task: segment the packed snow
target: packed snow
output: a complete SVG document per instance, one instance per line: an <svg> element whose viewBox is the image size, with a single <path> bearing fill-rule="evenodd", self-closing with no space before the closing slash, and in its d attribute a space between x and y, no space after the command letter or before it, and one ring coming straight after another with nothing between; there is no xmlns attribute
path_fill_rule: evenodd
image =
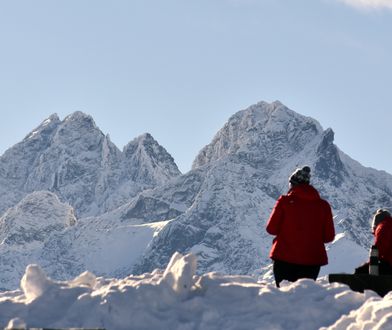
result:
<svg viewBox="0 0 392 330"><path fill-rule="evenodd" d="M51 327L55 328L74 327L97 327L116 330L143 329L273 329L390 329L392 322L392 292L383 298L373 292L357 293L340 284L329 284L325 277L315 281L304 279L294 283L284 282L279 290L272 282L263 281L250 276L224 275L217 273L207 273L200 276L196 275L197 260L194 254L183 255L176 253L172 257L165 270L158 270L138 276L131 275L122 279L96 277L87 271L71 281L60 282L49 279L38 265L29 265L22 279L18 290L0 293L0 327Z"/></svg>
<svg viewBox="0 0 392 330"><path fill-rule="evenodd" d="M335 237L335 239L332 243L327 245L327 249L329 264L321 268L320 277L331 273L354 273L355 268L359 266L368 260L369 255L369 251L358 245L348 238L346 236L344 233L338 233Z"/></svg>

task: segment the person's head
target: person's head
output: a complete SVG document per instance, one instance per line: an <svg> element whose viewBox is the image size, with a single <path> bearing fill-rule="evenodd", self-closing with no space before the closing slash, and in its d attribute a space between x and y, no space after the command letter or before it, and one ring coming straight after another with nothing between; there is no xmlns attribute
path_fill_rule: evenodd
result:
<svg viewBox="0 0 392 330"><path fill-rule="evenodd" d="M309 166L303 166L302 168L298 168L293 172L289 178L289 182L292 187L296 186L300 184L309 184L311 175L310 174L311 170Z"/></svg>
<svg viewBox="0 0 392 330"><path fill-rule="evenodd" d="M374 215L373 217L372 224L372 232L374 233L376 229L376 228L385 218L390 217L391 217L391 214L385 209L378 209Z"/></svg>

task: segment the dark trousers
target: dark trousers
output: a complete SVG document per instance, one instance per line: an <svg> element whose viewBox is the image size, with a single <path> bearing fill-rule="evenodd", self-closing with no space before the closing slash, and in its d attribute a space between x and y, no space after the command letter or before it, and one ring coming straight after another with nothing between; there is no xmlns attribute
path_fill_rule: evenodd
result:
<svg viewBox="0 0 392 330"><path fill-rule="evenodd" d="M316 280L320 271L321 266L317 265L300 265L286 262L277 260L274 260L273 269L276 285L278 288L281 281L286 280L293 282L297 281L299 279L303 278L307 278Z"/></svg>
<svg viewBox="0 0 392 330"><path fill-rule="evenodd" d="M379 274L382 275L392 275L392 266L388 263L382 260L379 260ZM355 274L369 274L369 262L366 262L366 263L355 269Z"/></svg>

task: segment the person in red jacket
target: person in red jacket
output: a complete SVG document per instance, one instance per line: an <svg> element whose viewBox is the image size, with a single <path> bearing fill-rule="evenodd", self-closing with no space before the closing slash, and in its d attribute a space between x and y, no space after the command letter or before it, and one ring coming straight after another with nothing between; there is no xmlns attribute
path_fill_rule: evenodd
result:
<svg viewBox="0 0 392 330"><path fill-rule="evenodd" d="M378 248L379 268L379 275L392 275L392 217L390 213L385 209L378 209L373 217L372 226L372 232L375 238L374 244ZM367 262L354 270L356 274L369 274L369 262Z"/></svg>
<svg viewBox="0 0 392 330"><path fill-rule="evenodd" d="M273 270L277 288L282 280L287 280L293 282L301 278L310 278L316 280L322 265L326 265L328 261L327 255L324 244L333 241L335 233L331 208L328 202L320 198L318 191L310 184L310 175L311 169L307 166L296 170L289 178L290 188L287 194L280 197L276 203L268 221L266 228L268 233L275 236L270 253L270 257L273 261Z"/></svg>

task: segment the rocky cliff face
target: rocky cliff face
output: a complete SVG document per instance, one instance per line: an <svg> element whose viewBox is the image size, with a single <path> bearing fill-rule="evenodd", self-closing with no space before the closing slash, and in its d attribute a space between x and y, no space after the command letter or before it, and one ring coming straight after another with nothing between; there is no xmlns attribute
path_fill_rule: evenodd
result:
<svg viewBox="0 0 392 330"><path fill-rule="evenodd" d="M118 207L141 191L159 185L180 174L178 169L172 157L148 133L129 143L122 153L96 126L92 118L81 112L75 112L61 121L56 115L52 115L28 135L23 141L6 151L0 158L0 214L33 191L46 190L54 192L62 201L70 203L75 209L78 216L97 215Z"/></svg>

